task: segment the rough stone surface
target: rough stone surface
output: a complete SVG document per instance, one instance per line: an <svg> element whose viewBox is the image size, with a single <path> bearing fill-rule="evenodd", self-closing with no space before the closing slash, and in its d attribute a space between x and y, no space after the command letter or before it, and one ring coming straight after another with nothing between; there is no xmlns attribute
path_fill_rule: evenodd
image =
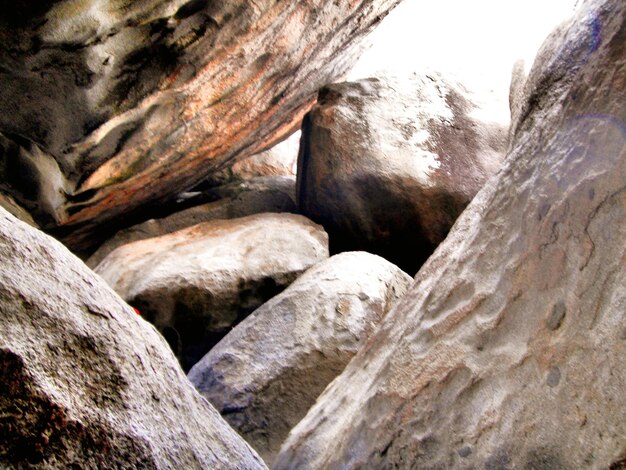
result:
<svg viewBox="0 0 626 470"><path fill-rule="evenodd" d="M331 85L321 90L317 104L305 119L298 168L298 202L301 212L326 228L331 239L331 252L362 250L381 255L413 275L445 236L457 217L489 177L497 171L506 151L508 123L490 121L481 108L479 99L460 85L434 72L400 78L382 77Z"/></svg>
<svg viewBox="0 0 626 470"><path fill-rule="evenodd" d="M143 317L154 324L163 334L179 358L184 369L188 370L238 322L285 288L309 267L328 257L328 237L322 228L302 216L290 214L262 214L229 220L218 220L202 223L167 235L138 241L119 247L107 256L95 269L123 298L140 311Z"/></svg>
<svg viewBox="0 0 626 470"><path fill-rule="evenodd" d="M217 219L232 219L260 213L293 213L297 211L295 203L295 177L258 177L241 183L233 183L210 190L210 196L221 198L212 202L191 207L174 213L166 217L149 220L140 224L121 230L99 247L89 258L85 263L93 269L110 253L118 247L131 242L164 235L199 223ZM206 197L205 193L187 195L182 197Z"/></svg>
<svg viewBox="0 0 626 470"><path fill-rule="evenodd" d="M301 131L297 131L286 139L267 150L260 153L235 162L223 170L210 175L210 180L219 184L224 184L233 181L244 181L263 176L295 176L297 168L297 159L299 150Z"/></svg>
<svg viewBox="0 0 626 470"><path fill-rule="evenodd" d="M0 382L0 468L102 468L119 469L142 468L266 468L254 451L226 424L217 411L196 392L186 378L166 343L153 327L139 317L99 278L57 242L0 209Z"/></svg>
<svg viewBox="0 0 626 470"><path fill-rule="evenodd" d="M279 295L263 305L230 332L200 361L190 371L189 378L199 391L222 413L225 418L260 454L267 463L271 462L291 428L302 418L329 382L340 373L390 309L405 292L411 281L411 277L381 257L362 252L352 252L337 255L312 267Z"/></svg>
<svg viewBox="0 0 626 470"><path fill-rule="evenodd" d="M0 17L0 131L7 136L16 136L15 145L36 145L57 161L63 175L68 179L67 198L51 209L65 229L57 232L76 249L85 249L100 225L195 185L226 161L259 153L293 131L313 102L318 88L341 77L360 54L360 41L400 0L361 1L349 0L274 1L150 0L139 1L61 0L42 2L31 0L5 6Z"/></svg>
<svg viewBox="0 0 626 470"><path fill-rule="evenodd" d="M623 401L626 388L626 222L626 64L624 55L626 3L615 0L586 2L577 17L548 37L526 83L525 115L516 128L513 146L502 169L473 200L447 238L420 271L408 293L384 319L378 333L372 337L289 436L276 462L275 469L428 468L568 469L620 467L626 454L626 408Z"/></svg>
<svg viewBox="0 0 626 470"><path fill-rule="evenodd" d="M525 68L525 62L521 59L514 63L512 70L509 91L509 107L512 123L517 123L519 119L521 111L527 97L524 96L525 83L528 77ZM513 136L516 125L514 124L510 126L511 136ZM513 139L511 138L509 143L513 144Z"/></svg>

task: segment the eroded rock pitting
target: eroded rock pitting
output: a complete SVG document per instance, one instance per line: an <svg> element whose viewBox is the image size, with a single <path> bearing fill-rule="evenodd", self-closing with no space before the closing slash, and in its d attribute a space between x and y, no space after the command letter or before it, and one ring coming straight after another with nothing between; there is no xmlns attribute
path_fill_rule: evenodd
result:
<svg viewBox="0 0 626 470"><path fill-rule="evenodd" d="M621 398L626 380L624 330L626 291L624 201L626 197L626 107L626 64L624 60L625 3L613 0L592 0L544 42L525 86L522 112L514 127L512 147L501 171L481 190L456 223L449 235L418 273L408 293L383 321L380 330L322 395L304 419L292 431L278 457L275 469L375 468L604 468L623 459L626 411Z"/></svg>

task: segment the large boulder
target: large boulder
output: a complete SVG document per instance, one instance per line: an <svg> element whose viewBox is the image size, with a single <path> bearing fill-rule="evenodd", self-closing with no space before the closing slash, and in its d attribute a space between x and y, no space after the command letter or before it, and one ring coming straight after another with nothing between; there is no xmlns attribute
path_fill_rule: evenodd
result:
<svg viewBox="0 0 626 470"><path fill-rule="evenodd" d="M151 325L141 319L95 274L57 242L0 209L0 382L0 467L5 468L251 468L266 468L254 451L226 424L217 411L200 396L186 378L164 340Z"/></svg>
<svg viewBox="0 0 626 470"><path fill-rule="evenodd" d="M219 219L232 219L255 214L272 212L279 213L297 213L295 202L295 177L276 176L252 178L251 180L227 184L206 192L182 193L181 198L181 203L187 203L194 198L200 198L209 197L218 199L208 203L196 205L173 213L165 217L154 219L150 219L142 223L121 230L101 245L86 261L87 266L94 268L110 253L118 247L131 242L163 235L203 222Z"/></svg>
<svg viewBox="0 0 626 470"><path fill-rule="evenodd" d="M623 400L626 387L626 230L624 206L626 195L626 69L624 54L626 3L618 0L586 1L580 14L548 37L526 83L527 102L504 167L473 200L447 238L418 273L408 293L383 321L380 328L288 437L276 462L275 469L434 468L540 469L623 468L626 451L626 407Z"/></svg>
<svg viewBox="0 0 626 470"><path fill-rule="evenodd" d="M326 227L330 237L331 251L362 250L380 254L412 275L443 239L458 216L488 178L498 170L506 149L508 123L490 120L479 99L459 84L434 72L400 78L383 77L330 85L320 91L318 102L304 121L301 153L299 158L297 195L300 212Z"/></svg>
<svg viewBox="0 0 626 470"><path fill-rule="evenodd" d="M67 179L59 198L48 199L51 224L65 227L59 234L75 248L86 248L102 230L100 226L113 222L150 202L160 201L196 184L230 159L247 157L267 148L295 130L323 84L339 79L359 56L361 39L401 0L369 2L345 0L275 1L146 0L142 1L59 0L44 2L30 0L4 8L0 16L0 131L17 146L29 149L35 146L58 163L60 175ZM14 191L23 195L29 189L26 183Z"/></svg>
<svg viewBox="0 0 626 470"><path fill-rule="evenodd" d="M329 382L340 373L387 313L409 286L411 278L394 265L377 256L362 252L340 254L318 264L309 270L283 292L262 306L236 327L190 370L189 378L199 391L222 413L225 418L260 454L270 464L288 432L306 413Z"/></svg>
<svg viewBox="0 0 626 470"><path fill-rule="evenodd" d="M108 255L95 269L121 297L139 310L144 318L153 323L164 334L186 371L200 359L236 324L268 300L282 291L306 269L328 257L328 238L322 227L299 215L287 214L261 214L230 220L218 220L202 223L170 234L129 243L118 248Z"/></svg>

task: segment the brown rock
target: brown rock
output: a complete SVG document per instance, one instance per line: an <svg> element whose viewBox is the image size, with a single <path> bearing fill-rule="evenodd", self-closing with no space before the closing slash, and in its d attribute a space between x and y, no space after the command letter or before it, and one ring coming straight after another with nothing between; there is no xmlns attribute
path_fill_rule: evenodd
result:
<svg viewBox="0 0 626 470"><path fill-rule="evenodd" d="M361 252L339 254L312 267L284 291L263 305L231 331L200 361L190 370L189 378L205 398L218 408L225 418L261 455L266 462L271 463L288 433L306 413L329 382L339 374L411 283L411 277L381 257Z"/></svg>
<svg viewBox="0 0 626 470"><path fill-rule="evenodd" d="M161 0L102 2L94 0L59 0L52 2L25 2L5 8L0 20L0 88L0 132L18 136L29 145L35 144L56 159L64 176L70 180L67 201L59 208L63 239L78 250L92 243L96 226L192 187L231 158L251 156L292 132L313 103L317 89L341 76L359 54L359 40L379 22L400 0L369 2L315 0L306 2L178 0Z"/></svg>
<svg viewBox="0 0 626 470"><path fill-rule="evenodd" d="M131 242L160 236L180 230L199 223L219 219L231 219L259 213L282 212L293 213L297 212L295 204L295 177L258 177L244 182L225 185L211 190L212 196L222 198L206 204L202 204L185 209L159 219L152 219L120 231L100 246L89 258L85 263L93 269L110 253L118 247Z"/></svg>
<svg viewBox="0 0 626 470"><path fill-rule="evenodd" d="M615 0L588 0L579 14L547 39L527 81L525 112L515 132L513 145L502 170L487 184L461 216L448 237L419 272L411 289L381 323L381 328L326 391L290 435L280 453L275 469L428 468L499 468L604 469L623 461L626 449L626 409L623 398L626 387L625 336L626 286L626 230L624 206L626 199L626 68L624 57L626 3Z"/></svg>
<svg viewBox="0 0 626 470"><path fill-rule="evenodd" d="M318 103L305 120L298 171L298 201L301 212L326 228L330 236L331 252L362 250L381 255L412 275L445 237L457 217L487 179L498 169L506 148L508 123L493 122L481 114L478 98L459 84L433 73L402 78L383 77L332 85L321 90Z"/></svg>
<svg viewBox="0 0 626 470"><path fill-rule="evenodd" d="M17 218L22 221L25 222L35 228L39 228L38 224L34 220L29 212L22 207L9 195L0 193L0 206Z"/></svg>
<svg viewBox="0 0 626 470"><path fill-rule="evenodd" d="M309 267L328 257L328 237L322 228L302 216L290 214L261 214L230 220L218 220L202 223L170 234L135 242L119 247L107 256L95 269L114 289L124 299L139 310L144 318L153 323L164 335L187 370L206 354L232 327L261 305L284 289Z"/></svg>
<svg viewBox="0 0 626 470"><path fill-rule="evenodd" d="M0 209L0 382L0 468L104 468L119 469L142 468L266 468L260 459L188 382L164 340L151 325L141 319L96 275L58 243Z"/></svg>
<svg viewBox="0 0 626 470"><path fill-rule="evenodd" d="M11 208L10 212L16 214L15 209L18 205L30 213L28 217L20 215L21 220L31 220L39 225L48 225L58 223L61 216L58 208L63 204L68 186L68 182L62 174L58 164L52 156L44 151L37 145L22 138L15 136L8 137L0 132L0 191L6 195L6 200L13 200L2 207ZM18 210L17 214L23 214L24 210Z"/></svg>

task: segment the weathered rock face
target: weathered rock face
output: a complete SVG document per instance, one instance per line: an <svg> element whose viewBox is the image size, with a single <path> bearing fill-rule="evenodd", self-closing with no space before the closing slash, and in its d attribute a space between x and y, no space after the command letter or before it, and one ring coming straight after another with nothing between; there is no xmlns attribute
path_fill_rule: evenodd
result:
<svg viewBox="0 0 626 470"><path fill-rule="evenodd" d="M101 262L95 269L124 299L140 310L143 317L157 326L171 345L186 371L204 356L234 325L268 300L278 294L308 268L328 257L328 237L322 228L302 216L290 214L261 214L237 219L207 222L163 236L134 242L116 249Z"/></svg>
<svg viewBox="0 0 626 470"><path fill-rule="evenodd" d="M525 69L525 65L524 61L520 59L514 63L512 70L509 91L509 106L511 117L510 133L511 137L514 135L514 131L519 120L521 111L527 99L524 95L525 83L528 78ZM513 139L511 138L509 143L513 144Z"/></svg>
<svg viewBox="0 0 626 470"><path fill-rule="evenodd" d="M212 194L222 199L205 204L195 206L179 211L160 219L151 219L143 223L121 230L103 244L89 258L85 263L93 269L110 253L119 246L135 241L156 237L183 229L199 223L217 219L232 219L260 213L293 213L297 211L295 203L295 177L260 177L239 183L233 183L211 190Z"/></svg>
<svg viewBox="0 0 626 470"><path fill-rule="evenodd" d="M587 2L578 17L547 39L527 83L525 114L516 129L513 146L502 171L486 185L457 222L449 236L419 272L409 292L382 322L381 329L361 350L289 436L274 468L339 468L605 468L625 457L626 413L622 396L626 386L626 285L624 203L626 196L626 64L624 60L625 2L610 0Z"/></svg>
<svg viewBox="0 0 626 470"><path fill-rule="evenodd" d="M314 101L316 90L344 74L358 54L360 41L400 0L278 2L271 0L217 2L208 0L141 1L58 0L51 2L28 1L4 9L0 17L0 88L0 131L17 145L35 145L58 162L62 175L68 179L67 199L50 208L60 225L66 227L66 241L78 248L91 241L88 236L94 227L144 205L193 186L226 160L253 155L291 132Z"/></svg>
<svg viewBox="0 0 626 470"><path fill-rule="evenodd" d="M302 213L324 226L330 235L331 252L358 249L380 254L413 275L445 236L457 217L490 175L497 170L506 150L507 127L502 123L486 122L475 99L460 85L433 73L403 79L377 78L332 85L321 90L317 104L305 120L298 169L298 203Z"/></svg>
<svg viewBox="0 0 626 470"><path fill-rule="evenodd" d="M223 414L226 419L261 455L268 464L272 461L289 431L305 414L329 382L340 373L389 310L408 288L412 278L394 265L375 255L354 252L337 255L311 268L283 292L259 308L218 343L189 373L189 378L201 393Z"/></svg>
<svg viewBox="0 0 626 470"><path fill-rule="evenodd" d="M233 181L245 181L264 176L296 176L297 160L299 149L301 132L297 131L285 140L267 150L260 153L235 162L223 170L210 175L210 180L219 184L224 184Z"/></svg>
<svg viewBox="0 0 626 470"><path fill-rule="evenodd" d="M188 382L164 340L150 325L141 319L100 279L58 243L0 209L0 391L0 468L266 468L260 459Z"/></svg>

